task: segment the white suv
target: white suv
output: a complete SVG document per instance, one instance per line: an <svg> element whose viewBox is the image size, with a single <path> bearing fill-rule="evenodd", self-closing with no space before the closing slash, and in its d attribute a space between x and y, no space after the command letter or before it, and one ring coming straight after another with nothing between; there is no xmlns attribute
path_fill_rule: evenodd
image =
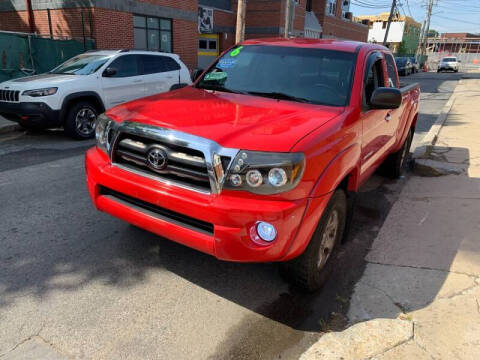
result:
<svg viewBox="0 0 480 360"><path fill-rule="evenodd" d="M165 92L191 84L189 71L176 54L130 50L113 50L111 51L90 51L74 57L47 73L8 81L0 83L0 115L17 122L26 128L47 128L63 126L66 133L73 138L84 139L93 137L95 132L95 122L97 115L114 106L139 98Z"/></svg>
<svg viewBox="0 0 480 360"><path fill-rule="evenodd" d="M459 65L460 61L455 57L446 57L441 60L441 61L438 66L437 72L451 70L457 73L459 69Z"/></svg>

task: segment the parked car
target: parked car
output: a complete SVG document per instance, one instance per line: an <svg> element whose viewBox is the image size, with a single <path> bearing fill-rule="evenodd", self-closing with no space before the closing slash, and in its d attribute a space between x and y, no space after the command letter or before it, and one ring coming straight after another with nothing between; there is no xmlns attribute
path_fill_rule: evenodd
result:
<svg viewBox="0 0 480 360"><path fill-rule="evenodd" d="M325 280L348 227L355 195L359 188L382 163L390 176L397 177L401 174L413 136L418 112L419 86L415 84L400 88L393 56L387 48L379 45L344 41L293 39L248 40L225 52L202 74L195 72L195 84L176 91L115 106L97 119L97 146L87 151L85 163L89 193L96 208L154 233L224 260L243 262L283 262L282 271L288 280L308 290L318 289ZM384 75L384 68L388 70L388 79Z"/></svg>
<svg viewBox="0 0 480 360"><path fill-rule="evenodd" d="M416 57L409 57L409 59L412 65L412 73L418 73L420 69L420 66Z"/></svg>
<svg viewBox="0 0 480 360"><path fill-rule="evenodd" d="M176 54L128 50L114 50L112 51L90 51L74 57L47 73L7 81L0 84L0 115L17 122L25 128L49 128L63 126L68 135L77 139L86 139L94 136L97 115L114 106L131 100L169 91L173 88L191 84L190 72Z"/></svg>
<svg viewBox="0 0 480 360"><path fill-rule="evenodd" d="M413 67L411 62L409 58L405 57L396 57L395 60L397 68L398 74L403 76L407 76L411 74L413 71Z"/></svg>
<svg viewBox="0 0 480 360"><path fill-rule="evenodd" d="M438 65L438 66L437 72L445 71L449 71L458 72L460 60L459 60L455 57L444 57Z"/></svg>

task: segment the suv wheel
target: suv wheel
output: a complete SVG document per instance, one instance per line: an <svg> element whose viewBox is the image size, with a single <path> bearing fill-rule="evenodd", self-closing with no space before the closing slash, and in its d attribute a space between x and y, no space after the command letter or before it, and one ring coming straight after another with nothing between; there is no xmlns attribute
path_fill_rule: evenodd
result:
<svg viewBox="0 0 480 360"><path fill-rule="evenodd" d="M64 128L66 134L71 137L75 139L80 139L80 140L93 138L95 134L95 130L96 120L98 115L98 111L91 103L87 102L80 102L73 105L69 110L65 121Z"/></svg>
<svg viewBox="0 0 480 360"><path fill-rule="evenodd" d="M322 287L331 271L334 258L340 242L344 234L347 216L347 200L344 190L337 190L332 196L305 251L298 257L288 262L281 264L281 273L284 278L291 283L307 291L315 291Z"/></svg>

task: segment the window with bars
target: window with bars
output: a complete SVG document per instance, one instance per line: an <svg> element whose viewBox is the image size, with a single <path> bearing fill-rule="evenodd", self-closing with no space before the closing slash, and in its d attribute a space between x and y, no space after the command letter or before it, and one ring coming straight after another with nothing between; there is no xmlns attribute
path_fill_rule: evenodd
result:
<svg viewBox="0 0 480 360"><path fill-rule="evenodd" d="M153 50L171 53L173 51L172 38L172 19L134 15L134 48L140 50Z"/></svg>
<svg viewBox="0 0 480 360"><path fill-rule="evenodd" d="M337 0L327 0L326 5L326 13L329 15L336 16L336 12Z"/></svg>

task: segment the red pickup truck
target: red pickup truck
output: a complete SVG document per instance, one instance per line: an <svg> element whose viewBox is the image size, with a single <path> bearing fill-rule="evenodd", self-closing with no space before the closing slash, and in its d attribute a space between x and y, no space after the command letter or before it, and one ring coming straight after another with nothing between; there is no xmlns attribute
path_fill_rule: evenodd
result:
<svg viewBox="0 0 480 360"><path fill-rule="evenodd" d="M92 200L98 209L154 233L224 260L244 262L282 262L282 271L290 281L308 290L318 289L323 283L332 265L332 256L346 233L355 192L381 164L394 178L400 175L413 135L417 118L419 95L418 84L400 88L394 59L388 49L378 45L334 40L279 39L248 40L227 50L203 73L196 72L193 86L138 100L115 107L99 117L96 130L97 145L86 153L87 184Z"/></svg>

